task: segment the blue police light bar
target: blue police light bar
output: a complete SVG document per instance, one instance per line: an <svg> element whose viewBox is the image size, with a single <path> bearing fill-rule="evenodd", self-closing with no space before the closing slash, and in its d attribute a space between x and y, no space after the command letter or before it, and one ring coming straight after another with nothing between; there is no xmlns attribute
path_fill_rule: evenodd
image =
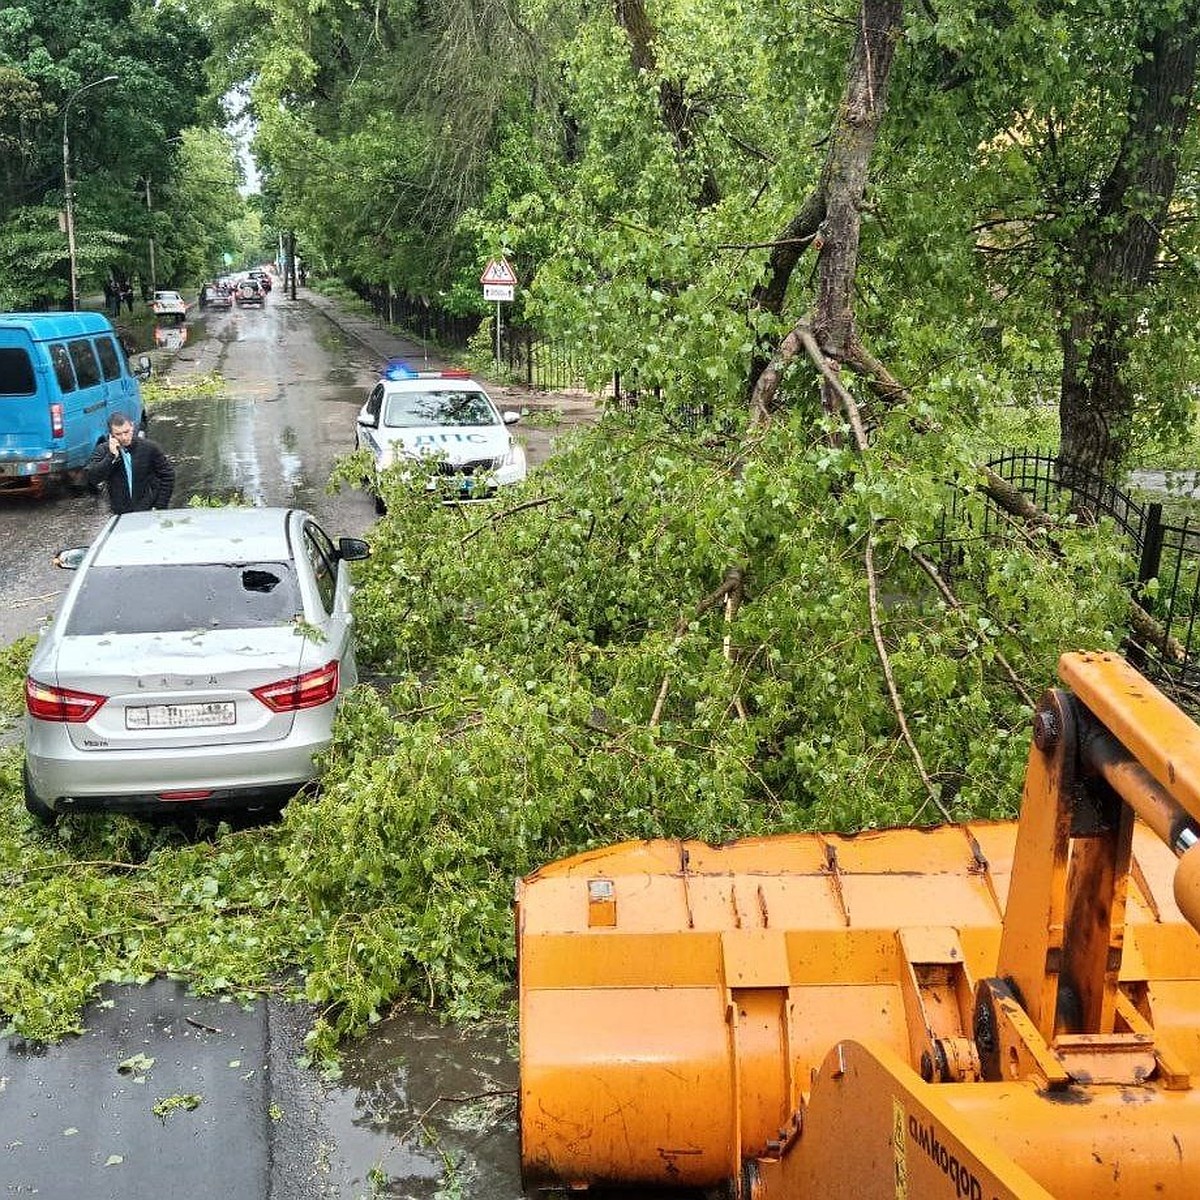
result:
<svg viewBox="0 0 1200 1200"><path fill-rule="evenodd" d="M405 361L399 358L392 358L386 361L380 373L382 378L390 380L397 380L414 379L419 377L419 373L415 370Z"/></svg>

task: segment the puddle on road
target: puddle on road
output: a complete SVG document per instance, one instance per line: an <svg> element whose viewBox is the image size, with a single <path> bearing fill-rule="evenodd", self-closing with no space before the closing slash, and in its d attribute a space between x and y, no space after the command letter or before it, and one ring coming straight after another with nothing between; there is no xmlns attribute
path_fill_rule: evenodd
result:
<svg viewBox="0 0 1200 1200"><path fill-rule="evenodd" d="M375 1189L367 1195L428 1200L453 1196L516 1200L521 1196L517 1143L516 1087L517 1069L505 1031L498 1026L480 1031L440 1025L426 1015L405 1012L382 1023L344 1054L342 1080L330 1087L324 1120L351 1175L338 1183L347 1199L366 1183Z"/></svg>
<svg viewBox="0 0 1200 1200"><path fill-rule="evenodd" d="M517 1069L503 1027L463 1029L408 1010L380 1023L344 1053L342 1078L334 1083L298 1063L312 1015L306 1007L273 998L243 1006L223 996L192 996L181 982L158 978L143 986L107 985L85 1014L82 1034L48 1046L0 1038L0 1092L3 1096L5 1138L0 1141L0 1180L9 1191L57 1197L86 1195L95 1200L147 1200L169 1194L272 1200L520 1200L515 1095ZM166 1122L152 1107L164 1097L186 1095L198 1101L188 1113Z"/></svg>

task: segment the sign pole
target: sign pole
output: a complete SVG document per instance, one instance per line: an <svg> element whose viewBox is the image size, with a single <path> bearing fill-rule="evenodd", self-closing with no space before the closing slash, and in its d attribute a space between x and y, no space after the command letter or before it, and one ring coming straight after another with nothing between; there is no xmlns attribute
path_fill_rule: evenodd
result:
<svg viewBox="0 0 1200 1200"><path fill-rule="evenodd" d="M502 257L489 260L480 279L483 289L485 301L494 300L496 304L495 325L495 365L498 370L501 364L502 344L502 326L501 303L513 301L517 282L516 276L507 260Z"/></svg>

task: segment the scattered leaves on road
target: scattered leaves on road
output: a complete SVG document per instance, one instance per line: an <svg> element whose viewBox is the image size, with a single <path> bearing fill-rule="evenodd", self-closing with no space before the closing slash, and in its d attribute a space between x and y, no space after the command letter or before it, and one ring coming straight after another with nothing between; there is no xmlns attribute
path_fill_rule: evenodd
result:
<svg viewBox="0 0 1200 1200"><path fill-rule="evenodd" d="M164 1123L171 1114L177 1111L191 1111L197 1108L202 1101L202 1095L193 1093L177 1094L166 1097L159 1098L152 1108L153 1113Z"/></svg>

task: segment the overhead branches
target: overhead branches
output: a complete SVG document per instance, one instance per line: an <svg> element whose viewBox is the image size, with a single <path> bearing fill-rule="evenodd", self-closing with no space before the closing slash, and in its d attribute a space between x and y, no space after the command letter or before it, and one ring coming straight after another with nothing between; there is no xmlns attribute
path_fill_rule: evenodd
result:
<svg viewBox="0 0 1200 1200"><path fill-rule="evenodd" d="M846 82L828 142L826 156L818 182L776 239L763 281L752 295L752 303L759 309L779 316L793 272L808 246L820 255L820 279L816 321L819 337L836 359L852 339L851 293L857 264L859 221L871 154L885 108L888 83L896 45L901 37L902 0L862 0L856 22L856 36L847 65ZM755 396L761 378L775 363L757 355L751 364L749 379L752 421L756 419L763 396Z"/></svg>
<svg viewBox="0 0 1200 1200"><path fill-rule="evenodd" d="M659 82L658 104L661 120L681 159L691 153L696 137L696 124L705 114L680 79L663 77ZM658 65L654 42L658 34L646 11L644 0L614 0L614 18L629 36L631 64L635 72L651 76L657 73ZM706 166L702 172L698 199L701 207L710 207L721 198L713 172Z"/></svg>

